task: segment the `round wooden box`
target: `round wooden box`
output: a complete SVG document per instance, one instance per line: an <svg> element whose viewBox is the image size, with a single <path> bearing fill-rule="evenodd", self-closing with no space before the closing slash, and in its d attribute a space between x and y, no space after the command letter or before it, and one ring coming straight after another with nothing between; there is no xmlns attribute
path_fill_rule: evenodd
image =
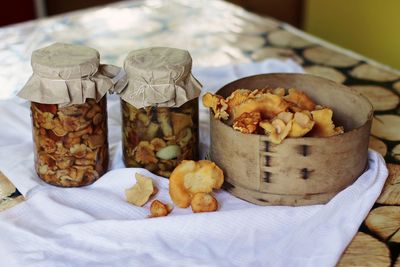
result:
<svg viewBox="0 0 400 267"><path fill-rule="evenodd" d="M235 90L241 88L252 89L263 88L267 86L274 88L279 87L299 89L309 95L316 103L333 109L335 124L344 126L345 134L327 138L306 137L298 138L288 138L278 145L271 143L266 135L246 134L236 131L230 126L210 116L211 138L211 159L222 168L225 174L225 188L235 196L255 204L264 205L287 205L294 206L326 203L337 193L353 183L363 172L367 164L368 154L368 143L373 111L372 106L368 100L359 93L345 86L326 79L310 75L300 74L264 74L243 78L228 84L219 90L217 94L227 97Z"/></svg>

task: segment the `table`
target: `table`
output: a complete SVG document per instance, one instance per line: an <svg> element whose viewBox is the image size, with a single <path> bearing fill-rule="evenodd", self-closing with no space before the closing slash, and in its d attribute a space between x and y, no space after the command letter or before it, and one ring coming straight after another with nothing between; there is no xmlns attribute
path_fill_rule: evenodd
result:
<svg viewBox="0 0 400 267"><path fill-rule="evenodd" d="M120 65L129 50L150 46L171 46L189 50L193 58L194 64L200 66L216 66L231 63L251 62L268 58L290 58L303 66L306 72L325 77L350 86L367 96L375 107L375 113L370 141L370 147L380 152L386 158L390 174L382 194L339 262L337 266L400 266L400 110L399 106L400 84L400 73L373 61L309 35L286 24L273 19L260 17L231 4L219 0L213 1L201 0L197 1L183 0L164 1L158 0L144 0L142 1L129 1L29 22L0 29L0 83L3 87L0 91L0 99L6 99L14 95L22 86L28 78L31 72L29 61L32 51L56 41L87 45L99 49L103 62ZM0 173L0 210L5 210L25 200L6 177Z"/></svg>

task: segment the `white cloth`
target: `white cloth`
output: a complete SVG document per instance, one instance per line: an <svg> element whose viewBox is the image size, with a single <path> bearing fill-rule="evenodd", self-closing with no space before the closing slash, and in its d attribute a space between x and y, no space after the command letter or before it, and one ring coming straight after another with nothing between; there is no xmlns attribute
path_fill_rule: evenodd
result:
<svg viewBox="0 0 400 267"><path fill-rule="evenodd" d="M154 177L160 190L156 198L162 201L171 203L168 193L168 180L152 175L143 169L123 168L121 157L119 102L113 97L109 97L109 139L112 157L112 170L92 185L80 188L59 188L42 183L34 174L31 136L28 104L17 100L0 102L0 124L2 128L0 134L0 168L27 198L23 203L0 213L0 265L15 266L214 266L334 266L343 251L354 235L380 193L387 176L387 171L383 159L375 152L369 151L369 168L354 184L341 192L327 204L301 207L262 207L245 202L221 190L215 195L220 204L220 211L211 213L193 214L190 209L175 208L169 216L160 218L147 218L150 202L143 207L135 207L125 201L124 190L135 183L134 173L138 172ZM207 72L214 73L221 69L208 69L201 78L207 89ZM269 71L261 68L255 73ZM291 66L288 62L279 64Z"/></svg>

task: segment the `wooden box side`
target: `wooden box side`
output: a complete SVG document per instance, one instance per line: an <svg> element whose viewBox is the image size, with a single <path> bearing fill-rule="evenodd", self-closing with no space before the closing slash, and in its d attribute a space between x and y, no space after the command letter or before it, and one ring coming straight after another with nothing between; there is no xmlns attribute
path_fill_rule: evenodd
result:
<svg viewBox="0 0 400 267"><path fill-rule="evenodd" d="M225 178L227 182L236 185L249 188L254 190L258 190L260 186L260 152L259 143L260 137L257 135L248 135L244 138L242 133L234 130L230 127L220 121L213 118L212 113L210 116L210 135L211 141L210 154L211 158L224 172Z"/></svg>
<svg viewBox="0 0 400 267"><path fill-rule="evenodd" d="M373 113L372 106L367 99L348 87L315 76L298 74L267 74L244 78L231 83L223 87L217 93L225 97L229 96L234 90L242 88L252 89L270 87L296 88L305 92L317 102L330 107L334 110L334 121L345 127L346 132L341 135L328 138L317 138L307 137L286 139L279 145L270 144L267 136L243 134L234 130L224 123L211 117L211 158L222 167L226 175L226 181L230 192L239 197L256 204L267 205L275 204L284 205L300 205L325 203L338 192L353 183L365 169L367 162L368 141Z"/></svg>
<svg viewBox="0 0 400 267"><path fill-rule="evenodd" d="M362 173L365 169L367 163L369 134L371 123L370 121L360 128L347 133L343 135L329 138L314 138L288 139L268 152L260 152L263 158L260 162L268 163L261 167L260 185L259 192L279 194L307 194L330 193L338 192L354 182ZM268 140L265 136L263 139Z"/></svg>

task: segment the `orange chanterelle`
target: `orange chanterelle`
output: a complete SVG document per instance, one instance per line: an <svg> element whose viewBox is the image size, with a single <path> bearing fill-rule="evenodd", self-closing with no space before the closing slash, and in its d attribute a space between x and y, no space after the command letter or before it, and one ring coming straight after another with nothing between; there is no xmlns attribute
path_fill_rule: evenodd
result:
<svg viewBox="0 0 400 267"><path fill-rule="evenodd" d="M286 90L283 88L265 88L256 90L242 89L235 90L229 97L225 98L221 96L207 93L203 97L203 106L211 108L216 119L224 120L227 124L232 125L233 129L244 133L267 134L272 142L278 144L287 137L300 137L304 136L319 137L328 137L344 133L343 126L336 127L332 120L333 114L332 109L314 103L312 99L303 92L293 88Z"/></svg>

